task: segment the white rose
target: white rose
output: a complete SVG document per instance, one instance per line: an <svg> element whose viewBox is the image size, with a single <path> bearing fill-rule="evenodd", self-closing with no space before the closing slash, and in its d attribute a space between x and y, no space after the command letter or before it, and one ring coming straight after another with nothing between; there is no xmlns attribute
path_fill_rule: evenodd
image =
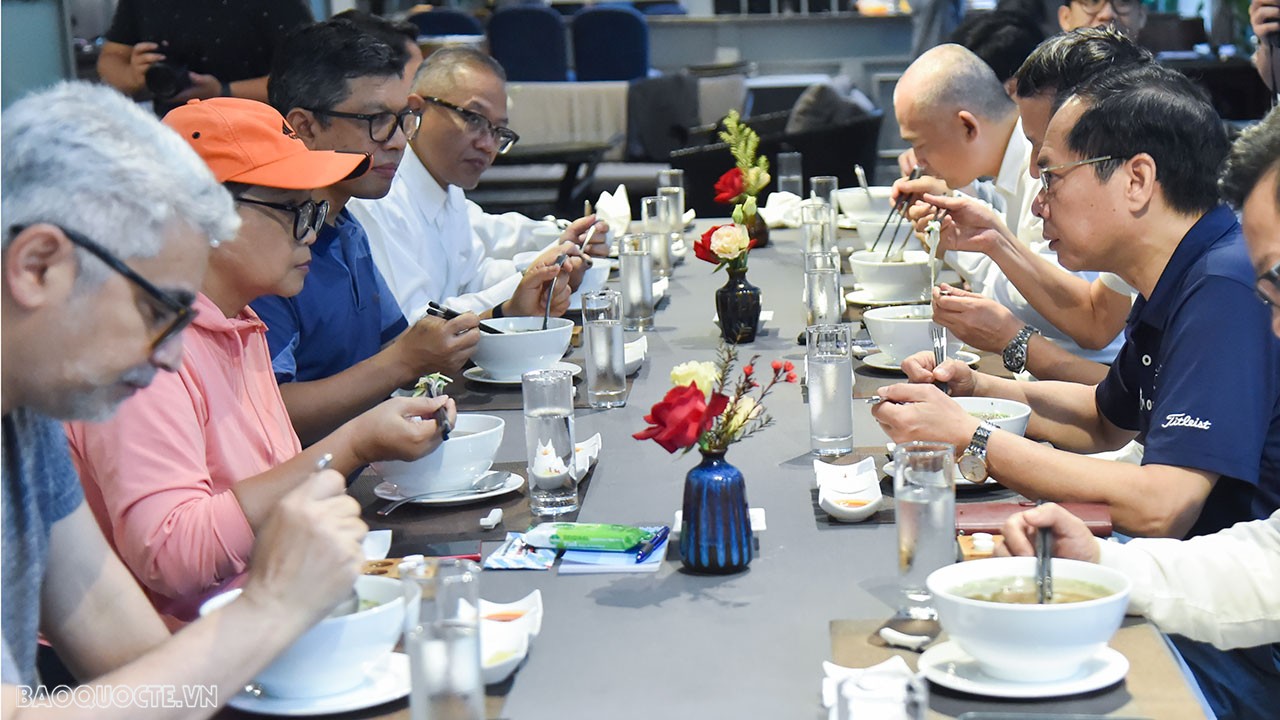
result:
<svg viewBox="0 0 1280 720"><path fill-rule="evenodd" d="M691 383L696 383L698 387L708 399L715 387L719 379L719 374L715 363L690 361L675 366L670 373L670 378L673 385L679 387L686 386Z"/></svg>
<svg viewBox="0 0 1280 720"><path fill-rule="evenodd" d="M746 226L733 224L719 227L712 235L710 239L710 248L718 257L724 260L733 260L747 250L750 243L750 240Z"/></svg>

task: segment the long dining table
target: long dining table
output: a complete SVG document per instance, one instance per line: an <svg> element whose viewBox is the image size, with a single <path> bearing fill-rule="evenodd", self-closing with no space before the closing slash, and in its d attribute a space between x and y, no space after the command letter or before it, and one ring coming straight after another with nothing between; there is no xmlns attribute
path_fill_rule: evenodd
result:
<svg viewBox="0 0 1280 720"><path fill-rule="evenodd" d="M820 695L823 661L841 659L840 643L890 617L898 604L896 531L892 522L835 523L817 506L807 413L800 385L780 384L765 401L775 425L731 447L726 458L744 472L750 506L765 510L766 526L757 532L758 549L748 569L733 575L696 575L683 571L674 541L657 573L562 575L556 570L484 570L480 595L505 603L540 589L545 619L524 663L506 683L490 689L489 717L531 720L578 718L826 718ZM727 278L691 253L676 269L648 336L648 356L633 381L625 408L575 410L577 438L600 434L603 448L587 483L578 521L634 524L670 524L681 506L684 475L696 464L697 454L669 454L655 443L631 438L646 425L642 418L669 388L672 366L690 360L713 360L720 341L714 314L714 292ZM1114 687L1065 699L1033 701L992 700L933 688L929 718L954 718L967 711L994 710L1025 718L1048 712L1203 718L1185 686L1152 689L1131 670L1129 680ZM751 252L748 279L762 290L762 308L774 312L752 343L739 346L743 362L758 353L763 364L778 358L802 366L805 348L796 341L803 328L801 239L798 230L773 230L771 246ZM372 526L393 529L393 557L418 550L414 543L474 535L490 506L480 502L440 512L409 506L384 519L373 513L386 502L371 495L378 478L365 476L352 487ZM494 465L522 466L525 453L519 387L501 392L468 386L455 392L461 412L486 412L504 417L507 426ZM854 457L883 456L886 437L863 402L854 402ZM1171 662L1153 627L1132 619L1122 633L1144 633L1140 658L1129 657L1133 666ZM855 364L855 395L864 397L904 378ZM481 535L485 554L495 550L507 531L522 531L520 514L508 511L506 523ZM408 717L407 700L348 715L354 718ZM1154 692L1172 692L1177 702L1144 706L1138 701ZM874 662L883 657L848 646L842 657ZM997 488L976 499L1008 499L1014 493ZM983 358L983 369L1001 369L997 358ZM566 359L582 363L580 347ZM917 654L900 651L913 665Z"/></svg>

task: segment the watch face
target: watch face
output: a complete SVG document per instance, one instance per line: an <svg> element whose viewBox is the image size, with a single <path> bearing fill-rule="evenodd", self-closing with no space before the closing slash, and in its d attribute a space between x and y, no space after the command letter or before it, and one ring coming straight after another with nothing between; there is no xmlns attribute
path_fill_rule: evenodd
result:
<svg viewBox="0 0 1280 720"><path fill-rule="evenodd" d="M957 466L962 476L966 479L973 483L984 483L988 478L988 474L985 460L975 455L969 454L965 454L957 461Z"/></svg>

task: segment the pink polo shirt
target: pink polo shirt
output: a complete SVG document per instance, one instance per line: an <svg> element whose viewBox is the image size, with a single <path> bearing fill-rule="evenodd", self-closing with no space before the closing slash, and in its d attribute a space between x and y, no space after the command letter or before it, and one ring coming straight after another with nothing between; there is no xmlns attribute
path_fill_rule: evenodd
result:
<svg viewBox="0 0 1280 720"><path fill-rule="evenodd" d="M178 373L159 372L152 385L121 405L114 418L104 423L71 422L65 427L87 500L106 537L171 626L195 619L201 601L238 583L247 566L255 538L231 487L237 482L265 471L302 451L274 378L265 336L266 327L247 306L236 318L228 318L202 293L195 304L200 313L184 337L183 363Z"/></svg>

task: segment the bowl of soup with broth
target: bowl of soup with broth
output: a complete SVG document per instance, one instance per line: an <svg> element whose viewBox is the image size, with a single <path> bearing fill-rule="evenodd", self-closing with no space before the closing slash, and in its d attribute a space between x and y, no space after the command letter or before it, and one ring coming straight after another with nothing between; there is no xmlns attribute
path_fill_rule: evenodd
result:
<svg viewBox="0 0 1280 720"><path fill-rule="evenodd" d="M1051 604L1036 603L1035 558L1028 557L983 559L959 563L935 571L926 579L942 626L952 641L977 661L985 673L996 678L1018 682L1050 682L1070 677L1088 660L1104 648L1122 623L1132 585L1127 578L1116 570L1091 563L1054 558L1052 562L1055 596Z"/></svg>
<svg viewBox="0 0 1280 720"><path fill-rule="evenodd" d="M954 400L971 415L981 420L987 421L999 428L1021 436L1025 434L1031 411L1029 406L1020 402L1001 398L979 397L955 397Z"/></svg>

